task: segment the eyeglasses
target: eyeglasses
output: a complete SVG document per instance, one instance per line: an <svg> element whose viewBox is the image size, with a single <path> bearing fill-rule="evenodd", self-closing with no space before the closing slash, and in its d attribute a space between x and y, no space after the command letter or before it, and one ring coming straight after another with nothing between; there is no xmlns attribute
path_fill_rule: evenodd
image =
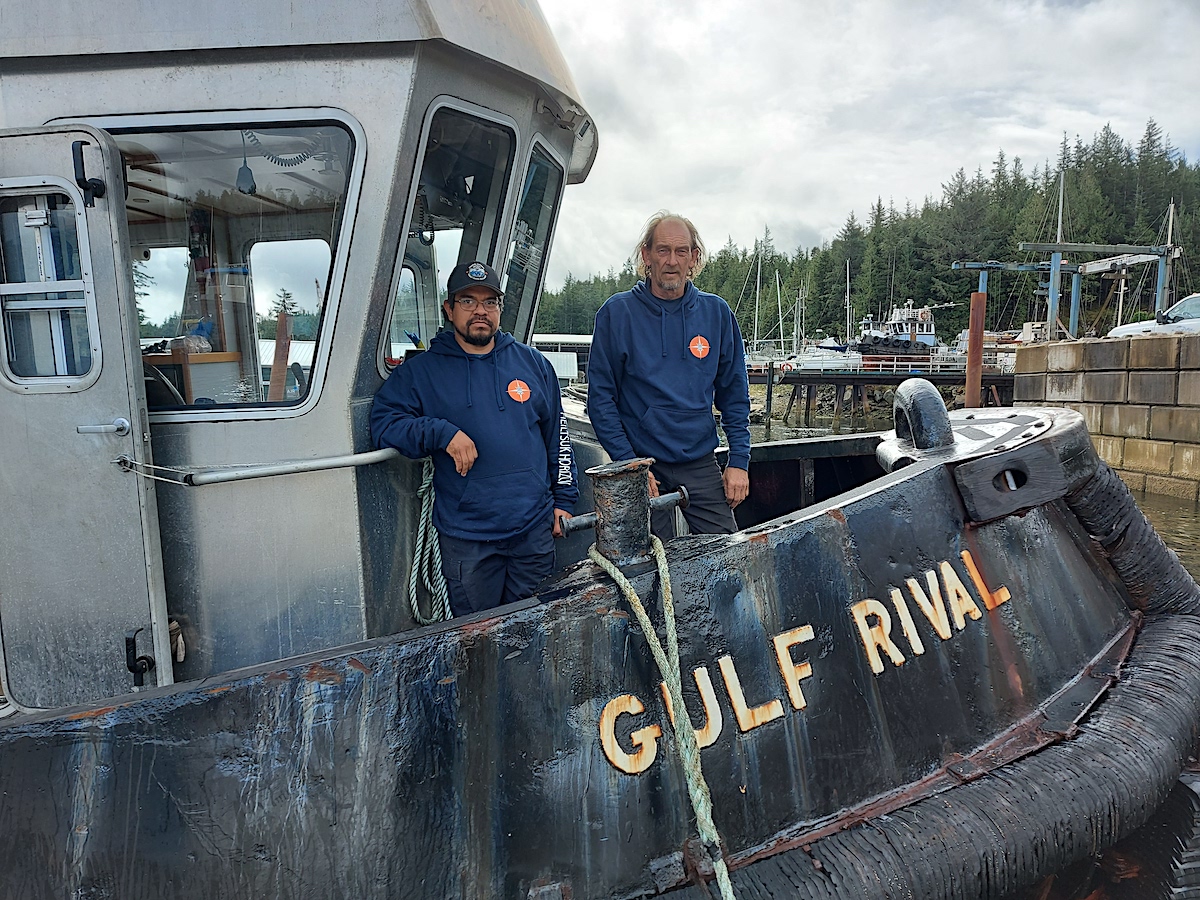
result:
<svg viewBox="0 0 1200 900"><path fill-rule="evenodd" d="M484 308L489 311L501 309L503 305L501 298L497 297L491 297L481 301L473 297L455 298L455 302L464 309L469 311L475 310L481 302Z"/></svg>

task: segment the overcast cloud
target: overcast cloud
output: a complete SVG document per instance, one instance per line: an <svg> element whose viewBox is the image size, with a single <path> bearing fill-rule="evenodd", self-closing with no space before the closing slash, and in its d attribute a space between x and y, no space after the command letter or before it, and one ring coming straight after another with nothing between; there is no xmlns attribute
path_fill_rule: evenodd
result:
<svg viewBox="0 0 1200 900"><path fill-rule="evenodd" d="M1190 161L1200 152L1200 119L1195 115L1200 45L1200 5L1190 0L1079 0L1075 2L896 0L698 0L604 0L540 0L599 132L600 153L587 183L567 189L550 262L548 287L559 288L568 271L580 277L621 266L647 217L662 207L690 216L714 251L729 237L746 248L769 226L777 248L791 252L832 239L852 209L863 220L877 196L902 206L941 195L941 186L960 167L988 172L998 150L1022 159L1026 172L1055 159L1063 133L1089 141L1106 123L1135 145L1152 116Z"/></svg>

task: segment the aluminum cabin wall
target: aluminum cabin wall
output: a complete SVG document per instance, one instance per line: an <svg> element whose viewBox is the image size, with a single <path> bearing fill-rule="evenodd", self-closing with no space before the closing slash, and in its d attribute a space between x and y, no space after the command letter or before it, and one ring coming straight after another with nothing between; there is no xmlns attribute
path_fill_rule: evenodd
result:
<svg viewBox="0 0 1200 900"><path fill-rule="evenodd" d="M388 207L379 255L379 274L367 309L350 409L357 450L370 450L368 421L372 401L383 380L375 354L390 308L392 283L407 235L412 185L423 160L422 132L430 107L442 97L462 100L516 122L517 141L495 263L505 262L526 161L535 139L565 162L571 153L572 132L558 127L548 113L539 111L536 85L497 67L479 65L444 45L425 43L419 47L410 103L411 115L397 158L392 205ZM393 633L415 625L404 601L419 506L416 493L421 481L421 462L401 460L355 470L359 504L366 595L373 600L367 604L367 635L373 637ZM531 334L537 295L524 298L529 313L518 316L517 323L527 322ZM553 233L545 251L548 258L553 246ZM516 333L517 340L528 340L529 333Z"/></svg>
<svg viewBox="0 0 1200 900"><path fill-rule="evenodd" d="M415 66L414 46L304 48L302 57L287 49L141 55L55 62L4 63L1 120L34 124L61 117L95 118L153 110L206 111L334 106L345 111L364 128L366 146L356 147L356 158L366 160L357 218L344 223L338 249L349 253L338 304L336 329L327 323L333 342L316 403L301 415L293 411L257 411L261 418L232 420L246 411L188 414L193 421L162 421L181 417L156 415L151 427L156 463L184 467L260 463L343 454L358 450L348 406L364 344L362 327L371 298L389 290L394 239L383 241L391 199L407 187L412 165L397 166L397 152L407 127ZM349 469L198 488L161 484L158 492L169 609L183 622L189 653L175 674L180 680L359 640L367 634L355 478Z"/></svg>
<svg viewBox="0 0 1200 900"><path fill-rule="evenodd" d="M94 6L48 0L35 5L25 5L8 19L0 18L0 66L5 59L89 58L89 62L102 56L203 51L204 59L223 50L239 49L260 52L263 48L351 46L375 54L374 46L440 40L536 80L563 110L580 109L579 95L568 67L538 5L530 0L476 0L470 4L457 0L361 0L350 6L313 0L261 0L253 5L227 0L215 0L189 8L186 15L159 14L142 3L121 0ZM598 146L594 127L581 128L579 146L573 162L572 183L582 181L591 167Z"/></svg>

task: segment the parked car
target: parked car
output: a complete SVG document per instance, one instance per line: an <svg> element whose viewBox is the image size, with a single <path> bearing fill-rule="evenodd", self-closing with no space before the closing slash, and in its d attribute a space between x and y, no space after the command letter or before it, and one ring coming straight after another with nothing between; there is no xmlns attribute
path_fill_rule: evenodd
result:
<svg viewBox="0 0 1200 900"><path fill-rule="evenodd" d="M1183 332L1200 332L1200 293L1194 293L1181 300L1167 310L1157 313L1155 319L1131 323L1116 327L1108 332L1108 337L1127 337L1141 334Z"/></svg>

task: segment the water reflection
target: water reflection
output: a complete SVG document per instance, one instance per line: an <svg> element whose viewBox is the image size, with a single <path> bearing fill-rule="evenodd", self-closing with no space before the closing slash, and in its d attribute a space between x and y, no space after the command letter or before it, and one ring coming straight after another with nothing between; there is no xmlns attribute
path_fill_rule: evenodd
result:
<svg viewBox="0 0 1200 900"><path fill-rule="evenodd" d="M1182 563L1194 577L1200 577L1200 504L1165 496L1135 492L1135 497L1139 506L1168 546L1177 553Z"/></svg>

